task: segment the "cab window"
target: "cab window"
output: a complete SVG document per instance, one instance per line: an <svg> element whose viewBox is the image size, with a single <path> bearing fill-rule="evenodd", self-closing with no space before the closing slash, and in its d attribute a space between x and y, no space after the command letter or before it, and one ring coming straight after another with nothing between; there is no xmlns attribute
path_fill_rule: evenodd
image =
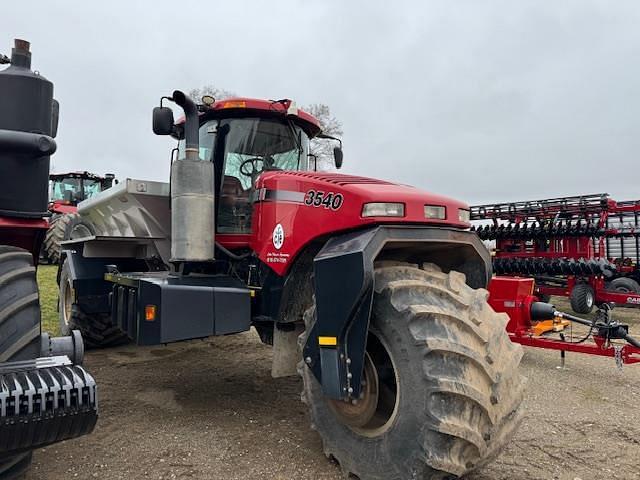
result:
<svg viewBox="0 0 640 480"><path fill-rule="evenodd" d="M220 120L220 130L226 132L224 141L218 142L224 146L224 173L221 180L220 199L218 210L218 233L251 233L252 198L255 183L261 172L276 170L308 170L308 138L302 129L282 119L248 118Z"/></svg>

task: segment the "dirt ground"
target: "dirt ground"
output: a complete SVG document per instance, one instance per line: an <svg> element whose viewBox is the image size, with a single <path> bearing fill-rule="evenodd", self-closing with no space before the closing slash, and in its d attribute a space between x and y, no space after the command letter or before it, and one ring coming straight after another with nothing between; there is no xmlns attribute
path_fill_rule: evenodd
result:
<svg viewBox="0 0 640 480"><path fill-rule="evenodd" d="M262 345L254 333L161 347L141 348L131 346L89 353L86 364L100 385L101 408L99 425L93 435L37 451L28 479L66 480L71 478L130 479L342 479L338 467L322 454L320 438L310 429L306 411L299 398L301 383L298 378L273 380L270 376L270 348ZM640 366L627 366L619 372L612 359L569 354L565 369L559 369L559 352L527 349L522 364L522 372L528 379L528 393L524 405L528 415L514 440L496 462L469 477L473 480L554 479L640 479ZM640 322L631 327L640 333Z"/></svg>

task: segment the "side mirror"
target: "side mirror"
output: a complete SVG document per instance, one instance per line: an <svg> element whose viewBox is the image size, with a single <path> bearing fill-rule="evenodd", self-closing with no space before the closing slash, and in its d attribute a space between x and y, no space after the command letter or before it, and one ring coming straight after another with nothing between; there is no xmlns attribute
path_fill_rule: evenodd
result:
<svg viewBox="0 0 640 480"><path fill-rule="evenodd" d="M103 183L103 190L106 189L110 188L113 186L115 179L115 174L111 173L106 173L105 176Z"/></svg>
<svg viewBox="0 0 640 480"><path fill-rule="evenodd" d="M334 160L336 168L339 169L342 167L343 161L343 152L341 148L339 147L334 147L333 151L334 155Z"/></svg>
<svg viewBox="0 0 640 480"><path fill-rule="evenodd" d="M174 122L173 112L171 108L167 107L155 107L153 110L153 132L157 135L169 135L173 132Z"/></svg>

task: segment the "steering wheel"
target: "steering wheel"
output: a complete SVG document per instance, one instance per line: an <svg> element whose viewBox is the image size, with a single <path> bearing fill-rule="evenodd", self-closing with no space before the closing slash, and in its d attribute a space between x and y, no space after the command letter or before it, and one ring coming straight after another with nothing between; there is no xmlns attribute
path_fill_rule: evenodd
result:
<svg viewBox="0 0 640 480"><path fill-rule="evenodd" d="M255 157L244 160L239 167L239 171L242 175L253 178L260 174L264 169L264 159L259 157ZM260 169L258 168L257 163L259 162L262 164Z"/></svg>

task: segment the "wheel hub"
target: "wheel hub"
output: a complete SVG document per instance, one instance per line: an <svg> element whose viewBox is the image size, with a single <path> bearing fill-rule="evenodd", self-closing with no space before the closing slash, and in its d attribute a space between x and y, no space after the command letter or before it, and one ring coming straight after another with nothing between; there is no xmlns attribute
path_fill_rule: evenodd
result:
<svg viewBox="0 0 640 480"><path fill-rule="evenodd" d="M71 316L71 312L73 301L73 288L70 281L68 281L64 289L64 295L62 296L63 306L63 318L66 325L69 325L69 320Z"/></svg>
<svg viewBox="0 0 640 480"><path fill-rule="evenodd" d="M586 303L589 308L591 308L592 307L594 303L594 298L590 291L586 296Z"/></svg>
<svg viewBox="0 0 640 480"><path fill-rule="evenodd" d="M365 363L363 375L363 387L360 399L351 401L329 400L329 405L338 419L345 425L355 428L361 428L367 425L371 421L377 410L379 395L379 381L377 373L370 356L367 352L365 355Z"/></svg>
<svg viewBox="0 0 640 480"><path fill-rule="evenodd" d="M364 437L373 438L381 435L394 425L399 406L399 378L388 348L375 333L370 331L367 342L367 348L364 360L362 387L360 398L343 401L331 399L327 400L328 406L334 415L336 420L349 428L355 433Z"/></svg>

